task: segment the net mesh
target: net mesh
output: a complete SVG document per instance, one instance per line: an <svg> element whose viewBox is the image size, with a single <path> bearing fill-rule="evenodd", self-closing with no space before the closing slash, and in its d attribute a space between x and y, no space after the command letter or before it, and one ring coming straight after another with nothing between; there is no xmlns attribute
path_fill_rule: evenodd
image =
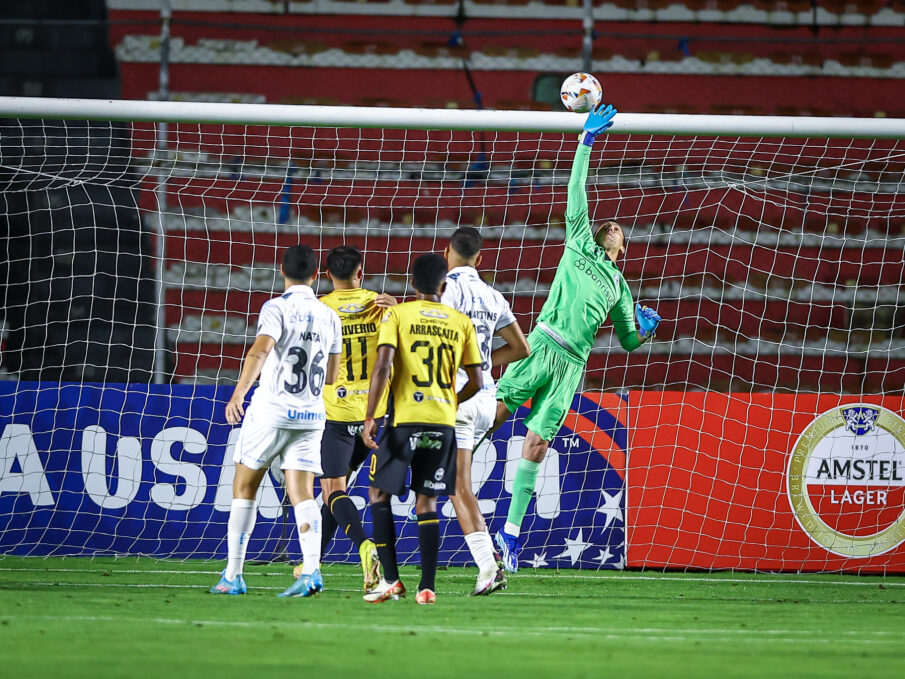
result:
<svg viewBox="0 0 905 679"><path fill-rule="evenodd" d="M546 299L563 247L566 186L576 143L573 135L259 126L6 120L1 125L0 190L10 255L0 274L5 284L3 368L9 381L4 396L0 513L4 552L47 553L135 552L184 557L223 554L229 494L232 435L222 415L263 302L282 291L279 262L283 248L301 241L323 254L341 242L359 246L365 254L365 287L404 298L412 294L405 275L417 254L442 251L454 228L477 225L485 238L481 272L509 301L527 333ZM606 323L601 330L566 429L553 441L525 526L533 566L624 566L628 434L659 426L629 394L665 391L775 394L853 395L901 393L905 382L905 314L901 300L905 214L902 190L905 150L901 141L610 135L597 141L587 185L592 219L618 218L627 233L627 251L620 265L636 300L656 308L664 320L654 342L626 355ZM504 519L524 429L522 412L476 452L475 485L492 530ZM283 548L279 484L268 478L259 540L251 549L265 555ZM722 481L756 493L763 477L738 460ZM454 562L468 556L454 520L443 523L445 561ZM69 525L86 536L75 545L49 546L48 528ZM679 513L701 546L692 551L706 563L709 548L693 518L702 511L690 505ZM39 452L66 450L78 464L53 472ZM403 533L399 556L417 560L414 533ZM700 453L720 462L725 430ZM336 539L327 558L351 557L351 542ZM365 508L365 475L351 485L356 504ZM407 514L411 500L393 501L398 516ZM322 277L315 286L321 295L331 288ZM681 459L666 459L665 468L681 467ZM707 406L690 402L675 407L696 410Z"/></svg>

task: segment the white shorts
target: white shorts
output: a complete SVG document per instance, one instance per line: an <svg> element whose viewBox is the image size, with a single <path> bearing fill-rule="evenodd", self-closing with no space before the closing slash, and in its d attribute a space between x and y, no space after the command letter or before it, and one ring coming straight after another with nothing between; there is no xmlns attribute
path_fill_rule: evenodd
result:
<svg viewBox="0 0 905 679"><path fill-rule="evenodd" d="M255 422L247 413L236 441L233 458L235 462L255 470L267 467L279 456L281 460L279 469L311 472L318 476L322 475L321 458L321 441L324 429L298 429L278 428Z"/></svg>
<svg viewBox="0 0 905 679"><path fill-rule="evenodd" d="M497 405L495 396L490 391L480 391L470 399L461 404L458 408L456 416L455 433L457 449L465 449L472 450L492 427L495 419Z"/></svg>

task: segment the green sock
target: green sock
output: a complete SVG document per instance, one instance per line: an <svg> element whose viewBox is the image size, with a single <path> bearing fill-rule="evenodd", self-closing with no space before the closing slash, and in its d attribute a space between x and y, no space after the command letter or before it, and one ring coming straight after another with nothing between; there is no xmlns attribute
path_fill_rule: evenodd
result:
<svg viewBox="0 0 905 679"><path fill-rule="evenodd" d="M513 495L507 516L507 528L520 527L527 511L528 505L534 493L540 463L527 460L523 458L519 462L513 485Z"/></svg>

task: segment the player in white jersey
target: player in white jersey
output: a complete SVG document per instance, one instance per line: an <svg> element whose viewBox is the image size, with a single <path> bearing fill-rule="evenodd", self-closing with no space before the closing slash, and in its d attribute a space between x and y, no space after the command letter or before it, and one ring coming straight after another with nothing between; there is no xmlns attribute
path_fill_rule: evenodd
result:
<svg viewBox="0 0 905 679"><path fill-rule="evenodd" d="M449 269L441 301L468 316L474 324L482 359L483 387L474 397L462 403L457 410L455 432L458 452L456 494L450 497L470 551L479 568L479 575L472 596L488 595L506 586L505 574L497 565L492 541L472 487L471 472L473 451L493 425L496 408L496 388L491 372L493 365L504 365L528 356L530 349L524 334L504 297L481 279L476 269L481 260L482 237L476 228L462 227L454 232L444 253ZM467 382L467 375L459 369L456 385L459 392ZM494 334L500 335L506 343L495 349L491 348Z"/></svg>
<svg viewBox="0 0 905 679"><path fill-rule="evenodd" d="M317 258L310 246L296 245L287 249L283 257L281 270L285 284L284 294L265 303L260 311L255 342L247 354L235 391L226 406L226 420L232 425L242 422L234 453L236 468L228 527L228 562L219 582L209 592L217 594L243 594L247 591L242 572L248 542L254 527L257 511L256 495L261 482L274 459L279 457L299 532L299 540L304 559L303 573L281 596L312 596L324 588L319 568L321 553L320 513L313 494L313 478L322 474L320 445L326 419L322 391L324 386L335 382L339 373L342 333L337 313L317 300L311 287L317 273ZM243 407L245 396L260 374L260 383L252 398L246 415Z"/></svg>

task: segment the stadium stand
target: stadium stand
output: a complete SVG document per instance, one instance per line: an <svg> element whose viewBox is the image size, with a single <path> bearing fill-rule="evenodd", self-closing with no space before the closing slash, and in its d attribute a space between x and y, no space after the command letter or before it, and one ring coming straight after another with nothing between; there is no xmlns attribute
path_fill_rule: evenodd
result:
<svg viewBox="0 0 905 679"><path fill-rule="evenodd" d="M143 228L130 170L131 156L121 124L49 121L5 125L0 146L5 165L0 174L0 219L7 256L0 264L4 326L1 369L25 380L147 382L152 378L153 346L142 329L154 322L155 302L149 257L150 240ZM106 7L103 0L75 3L64 0L43 0L26 3L4 3L0 60L0 94L69 97L119 97L115 59L106 39ZM67 21L86 21L82 30L74 31Z"/></svg>
<svg viewBox="0 0 905 679"><path fill-rule="evenodd" d="M840 290L849 283L875 287L891 309L899 301L903 255L884 246L882 236L902 226L810 216L785 209L764 212L743 204L712 209L686 204L682 210L654 206L631 224L624 270L636 294L654 300L670 324L668 353L649 358L599 350L590 360L587 386L621 387L631 385L746 390L779 383L791 390L858 391L867 382L888 391L905 389L905 357L882 350L889 339L863 330L853 301ZM461 67L466 58L485 107L549 110L562 74L576 69L580 51L580 2L465 2L466 22L454 22L458 2L382 2L174 1L170 78L171 98L209 101L450 107L475 107L475 96ZM507 194L565 170L528 163L492 169L507 188L480 210L462 211L455 198L468 167L452 159L433 177L399 170L396 193L441 176L454 185L437 210L401 209L390 201L350 206L338 187L324 187L319 206L292 202L284 216L276 211L287 175L285 163L271 166L239 143L214 159L200 151L188 173L171 183L170 198L186 215L167 218L166 323L170 330L173 380L193 381L234 377L258 306L274 286L273 253L295 229L326 225L319 248L338 244L340 233L362 236L368 226L368 247L387 252L387 276L370 282L402 295L409 254L430 250L435 227L443 234L461 224L476 224L503 238L485 263L497 271L497 286L510 293L524 327L532 327L551 277L558 247L542 240L550 224L559 229L562 209L551 196L533 208L505 206ZM904 2L679 1L598 3L593 70L602 76L607 96L626 111L806 115L905 116L905 104L897 94L905 73ZM156 4L147 0L111 0L109 42L119 62L124 97L142 99L157 96L159 49ZM384 176L367 158L345 159L329 153L312 156L297 177L315 177L320 167L367 184ZM738 263L757 258L765 230L758 223L784 230L767 261L754 277ZM844 187L855 200L858 181L899 183L900 168L889 166ZM625 162L597 180L631 182L637 167ZM650 175L680 171L677 159L647 169ZM242 171L269 178L266 187L240 181ZM684 229L694 234L691 243L668 239L671 232ZM746 250L727 237L741 233L752 240ZM154 209L149 185L138 204ZM598 340L602 350L614 343L606 329ZM429 94L405 83L430 81ZM902 327L902 319L888 318L884 327ZM620 206L599 204L599 216ZM217 230L217 222L229 219L229 230ZM220 168L205 176L197 168Z"/></svg>

